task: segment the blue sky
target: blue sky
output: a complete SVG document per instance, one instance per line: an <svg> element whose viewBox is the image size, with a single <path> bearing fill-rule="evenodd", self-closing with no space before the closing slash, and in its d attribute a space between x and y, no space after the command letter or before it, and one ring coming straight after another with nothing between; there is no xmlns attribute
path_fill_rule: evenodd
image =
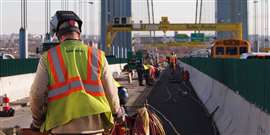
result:
<svg viewBox="0 0 270 135"><path fill-rule="evenodd" d="M157 22L159 21L161 16L168 16L171 22L192 23L194 22L195 10L195 0L154 0L155 20ZM20 0L0 0L0 33L18 33L20 26ZM45 8L44 0L28 0L28 29L29 33L36 33L43 34L45 30L45 16L44 12ZM99 32L98 27L99 22L98 16L100 13L100 7L99 9L100 0L81 0L85 2L83 5L88 12L85 18L85 14L82 17L86 25L84 28L84 32L92 34ZM133 0L132 13L133 19L136 22L143 19L147 23L147 13L146 0ZM203 17L201 22L214 22L215 17L214 0L204 0ZM57 9L61 8L60 4L61 0L52 0L52 7L51 14L53 15ZM74 2L79 0L69 0L70 9L74 11ZM250 32L253 32L252 28L253 24L252 20L249 21L250 28ZM94 1L96 4L90 5L85 3L88 1ZM254 6L251 0L249 0L249 8L252 8ZM250 19L252 19L253 13L250 9L249 14Z"/></svg>

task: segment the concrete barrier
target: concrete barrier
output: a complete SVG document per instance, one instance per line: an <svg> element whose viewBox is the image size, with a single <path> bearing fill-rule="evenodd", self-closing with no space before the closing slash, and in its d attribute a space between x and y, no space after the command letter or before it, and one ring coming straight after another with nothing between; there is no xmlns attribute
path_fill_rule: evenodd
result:
<svg viewBox="0 0 270 135"><path fill-rule="evenodd" d="M229 88L223 84L215 80L203 73L193 67L181 62L180 65L190 72L190 80L196 92L210 113L212 113L218 106L219 108L215 113L213 118L221 134L222 135L270 135L270 115L261 110L253 104L250 103L242 97L236 92Z"/></svg>
<svg viewBox="0 0 270 135"><path fill-rule="evenodd" d="M29 96L30 88L35 76L35 73L30 73L32 74L27 74L19 75L4 77L0 77L0 96L4 94L7 94L11 99L11 101L13 101L24 98ZM111 64L113 65L108 65L110 66L110 70L112 74L115 73L121 74L119 73L121 72L123 67L126 64Z"/></svg>

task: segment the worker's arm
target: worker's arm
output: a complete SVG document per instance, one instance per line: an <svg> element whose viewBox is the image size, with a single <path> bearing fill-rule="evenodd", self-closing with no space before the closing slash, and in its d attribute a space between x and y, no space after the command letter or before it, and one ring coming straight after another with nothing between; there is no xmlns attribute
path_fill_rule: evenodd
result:
<svg viewBox="0 0 270 135"><path fill-rule="evenodd" d="M118 112L120 108L120 106L118 94L118 90L115 85L114 82L111 71L110 72L110 68L106 59L104 55L103 58L104 66L101 78L103 87L106 95L106 97L110 105L111 109L114 114Z"/></svg>
<svg viewBox="0 0 270 135"><path fill-rule="evenodd" d="M32 125L33 126L37 128L40 128L45 119L45 116L47 108L46 103L47 105L47 89L48 79L48 75L46 67L46 57L44 56L42 56L39 62L34 81L31 88L30 95L30 103L33 120Z"/></svg>

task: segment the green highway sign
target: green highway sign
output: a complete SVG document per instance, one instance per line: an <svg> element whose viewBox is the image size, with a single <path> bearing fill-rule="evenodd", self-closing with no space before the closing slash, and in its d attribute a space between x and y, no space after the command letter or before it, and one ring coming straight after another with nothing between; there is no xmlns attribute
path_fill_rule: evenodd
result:
<svg viewBox="0 0 270 135"><path fill-rule="evenodd" d="M186 34L175 34L175 41L178 42L188 42L189 40L189 36Z"/></svg>
<svg viewBox="0 0 270 135"><path fill-rule="evenodd" d="M191 41L194 42L204 42L204 36L205 38L204 33L192 33L191 36Z"/></svg>

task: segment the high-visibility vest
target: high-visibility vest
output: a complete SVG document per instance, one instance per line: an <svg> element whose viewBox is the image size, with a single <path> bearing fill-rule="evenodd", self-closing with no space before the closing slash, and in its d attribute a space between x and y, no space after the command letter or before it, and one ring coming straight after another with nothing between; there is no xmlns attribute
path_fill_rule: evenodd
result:
<svg viewBox="0 0 270 135"><path fill-rule="evenodd" d="M114 79L113 78L114 83L117 88L122 86L119 82Z"/></svg>
<svg viewBox="0 0 270 135"><path fill-rule="evenodd" d="M105 95L101 81L102 71L104 66L105 58L104 53L100 50L83 45L80 41L72 40L67 40L61 44L49 50L45 55L47 59L47 67L49 75L48 90L48 103L46 117L45 121L41 128L41 132L48 131L58 126L66 124L72 120L86 116L94 115L104 113L106 118L102 119L105 125L109 128L113 125L113 119L111 110L108 102Z"/></svg>
<svg viewBox="0 0 270 135"><path fill-rule="evenodd" d="M147 65L142 65L144 66L144 70L148 70L149 68L149 66Z"/></svg>

